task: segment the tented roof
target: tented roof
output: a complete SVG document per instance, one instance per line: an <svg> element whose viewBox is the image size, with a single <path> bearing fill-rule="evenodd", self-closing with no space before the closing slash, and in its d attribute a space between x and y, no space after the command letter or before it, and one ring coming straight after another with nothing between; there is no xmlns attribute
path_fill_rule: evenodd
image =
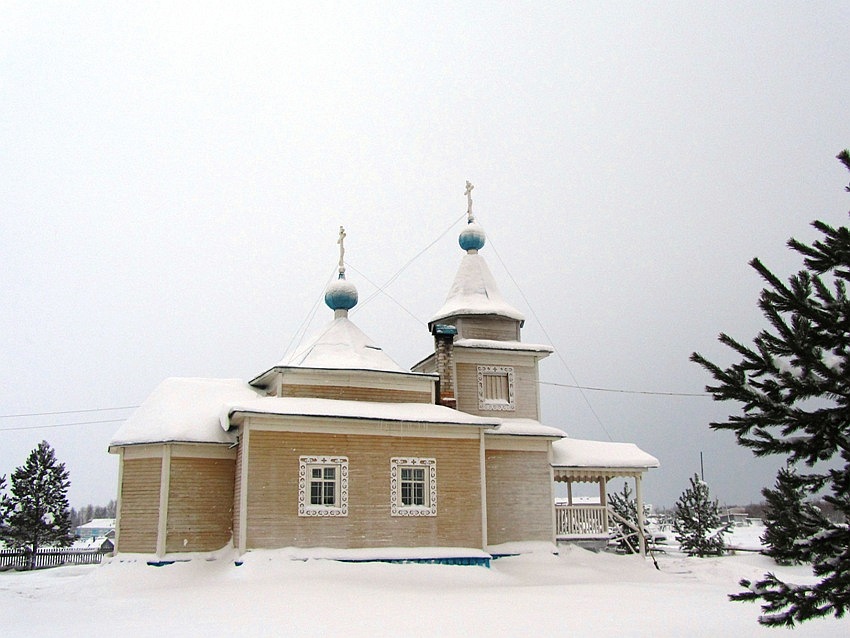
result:
<svg viewBox="0 0 850 638"><path fill-rule="evenodd" d="M523 322L525 317L502 297L494 278L482 256L475 251L464 255L454 281L443 306L430 320L429 324L457 315L497 315Z"/></svg>
<svg viewBox="0 0 850 638"><path fill-rule="evenodd" d="M276 367L291 367L372 370L395 372L406 372L352 322L346 317L337 317L329 324L310 342L290 357L278 363Z"/></svg>

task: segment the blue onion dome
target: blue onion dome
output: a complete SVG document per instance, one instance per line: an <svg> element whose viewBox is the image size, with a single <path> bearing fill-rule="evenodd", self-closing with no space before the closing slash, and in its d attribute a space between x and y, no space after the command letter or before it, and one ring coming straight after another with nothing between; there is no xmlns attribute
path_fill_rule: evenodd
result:
<svg viewBox="0 0 850 638"><path fill-rule="evenodd" d="M467 252L480 250L485 245L486 237L484 230L476 221L470 221L460 234L458 239L460 247Z"/></svg>
<svg viewBox="0 0 850 638"><path fill-rule="evenodd" d="M324 299L328 307L335 311L340 310L349 310L357 304L358 300L358 294L354 285L346 280L343 273L340 273L339 278L330 283L326 289Z"/></svg>

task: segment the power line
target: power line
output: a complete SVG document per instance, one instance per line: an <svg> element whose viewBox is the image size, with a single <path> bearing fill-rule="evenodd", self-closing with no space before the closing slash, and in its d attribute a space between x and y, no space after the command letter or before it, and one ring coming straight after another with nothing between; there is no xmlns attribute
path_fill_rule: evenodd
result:
<svg viewBox="0 0 850 638"><path fill-rule="evenodd" d="M670 392L630 390L584 386L551 382L539 381L538 384L542 385L546 385L584 390L616 393L645 395L664 396L699 397L712 397L707 393L692 393Z"/></svg>
<svg viewBox="0 0 850 638"><path fill-rule="evenodd" d="M610 441L614 440L589 399L584 393L583 387L578 384L577 378L558 349L556 349L555 354L562 364L574 382L576 387L579 391L586 405L598 424ZM545 337L549 343L554 345L554 343L530 302L503 260L491 239L490 244L496 256L510 279L519 292L541 329Z"/></svg>
<svg viewBox="0 0 850 638"><path fill-rule="evenodd" d="M423 321L385 291L403 272L447 234L467 213L463 213L437 237L412 257L382 285L375 284L358 269L346 260L346 265L354 270L376 288L367 298L359 302L356 308L352 309L352 315L370 303L378 294L383 294L405 311L419 323L425 325ZM284 357L288 354L293 343L304 328L304 333L313 319L324 295L324 289L313 307L295 333L287 346ZM332 281L332 276L328 281Z"/></svg>
<svg viewBox="0 0 850 638"><path fill-rule="evenodd" d="M361 271L350 263L346 262L349 268L355 271L369 283L379 290L376 291L381 293L398 306L418 323L424 326L428 325L424 322L400 302L387 292L384 287L379 287Z"/></svg>
<svg viewBox="0 0 850 638"><path fill-rule="evenodd" d="M543 385L575 389L583 391L589 391L656 396L695 397L705 398L712 396L707 393L689 393L631 390L597 387L542 381L538 381L538 385ZM22 426L0 428L0 432L18 431L101 424L122 422L126 419L111 419L107 420L88 421L56 424ZM0 415L0 418L44 416L56 415L132 409L140 406L123 406L117 407L33 413L5 415Z"/></svg>
<svg viewBox="0 0 850 638"><path fill-rule="evenodd" d="M48 416L66 414L89 413L94 412L123 410L139 408L138 404L133 406L112 407L91 409L73 410L59 411L19 414L10 414L0 415L0 418L16 418L40 416Z"/></svg>
<svg viewBox="0 0 850 638"><path fill-rule="evenodd" d="M126 419L113 419L111 420L107 420L91 421L44 425L32 426L21 426L5 428L0 428L0 432L42 429L75 426L122 422Z"/></svg>
<svg viewBox="0 0 850 638"><path fill-rule="evenodd" d="M393 275L381 286L376 286L377 289L363 301L359 304L358 308L361 308L367 304L380 293L386 294L385 289L395 281L404 271L448 233L467 213L463 213L436 238L412 257Z"/></svg>
<svg viewBox="0 0 850 638"><path fill-rule="evenodd" d="M333 275L338 270L335 266L332 273L328 278L325 286L316 299L313 305L296 330L293 334L285 349L283 354L279 361L286 361L289 355L294 343L298 340L295 350L297 350L306 334L307 329L312 322L324 297L327 287L333 279Z"/></svg>

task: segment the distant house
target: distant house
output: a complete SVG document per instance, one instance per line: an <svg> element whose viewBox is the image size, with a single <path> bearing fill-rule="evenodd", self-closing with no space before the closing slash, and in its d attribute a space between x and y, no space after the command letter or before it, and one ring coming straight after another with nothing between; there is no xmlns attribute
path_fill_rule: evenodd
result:
<svg viewBox="0 0 850 638"><path fill-rule="evenodd" d="M114 549L114 530L105 536L80 538L74 541L71 547L72 550L95 550L103 552L112 552Z"/></svg>
<svg viewBox="0 0 850 638"><path fill-rule="evenodd" d="M552 352L552 347L521 342L522 315L502 297L481 253L486 235L473 218L469 199L469 222L458 239L465 253L445 304L428 322L435 349L409 371L400 367L347 316L357 302L357 289L346 279L342 228L340 236L339 276L324 293L334 317L312 341L289 358L259 373L251 380L170 378L162 382L115 434L109 451L120 456L117 551L160 555L215 550L231 542L241 553L260 548L303 547L364 548L454 547L486 550L508 542L569 540L608 533L604 494L607 481L614 476L633 477L640 498L640 476L659 461L632 445L566 439L562 430L540 423L538 362ZM598 482L603 505L554 504L554 482Z"/></svg>
<svg viewBox="0 0 850 638"><path fill-rule="evenodd" d="M720 517L722 523L730 523L736 526L745 526L751 524L748 512L744 507L729 507L722 511Z"/></svg>
<svg viewBox="0 0 850 638"><path fill-rule="evenodd" d="M114 542L116 531L116 519L108 518L94 519L75 528L74 533L77 538L72 545L72 549L77 550L97 550L106 552L110 552L114 550Z"/></svg>
<svg viewBox="0 0 850 638"><path fill-rule="evenodd" d="M102 518L92 520L75 528L74 533L79 539L87 539L106 538L109 533L114 534L116 527L116 519L112 518Z"/></svg>

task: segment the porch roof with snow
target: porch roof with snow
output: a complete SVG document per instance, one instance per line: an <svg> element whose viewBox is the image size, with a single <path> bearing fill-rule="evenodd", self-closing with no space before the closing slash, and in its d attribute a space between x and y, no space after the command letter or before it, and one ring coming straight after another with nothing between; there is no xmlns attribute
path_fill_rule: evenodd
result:
<svg viewBox="0 0 850 638"><path fill-rule="evenodd" d="M616 477L630 477L639 476L651 468L656 468L660 466L659 460L632 443L606 442L576 439L566 437L552 444L552 465L556 481L597 481L601 478L608 479Z"/></svg>

